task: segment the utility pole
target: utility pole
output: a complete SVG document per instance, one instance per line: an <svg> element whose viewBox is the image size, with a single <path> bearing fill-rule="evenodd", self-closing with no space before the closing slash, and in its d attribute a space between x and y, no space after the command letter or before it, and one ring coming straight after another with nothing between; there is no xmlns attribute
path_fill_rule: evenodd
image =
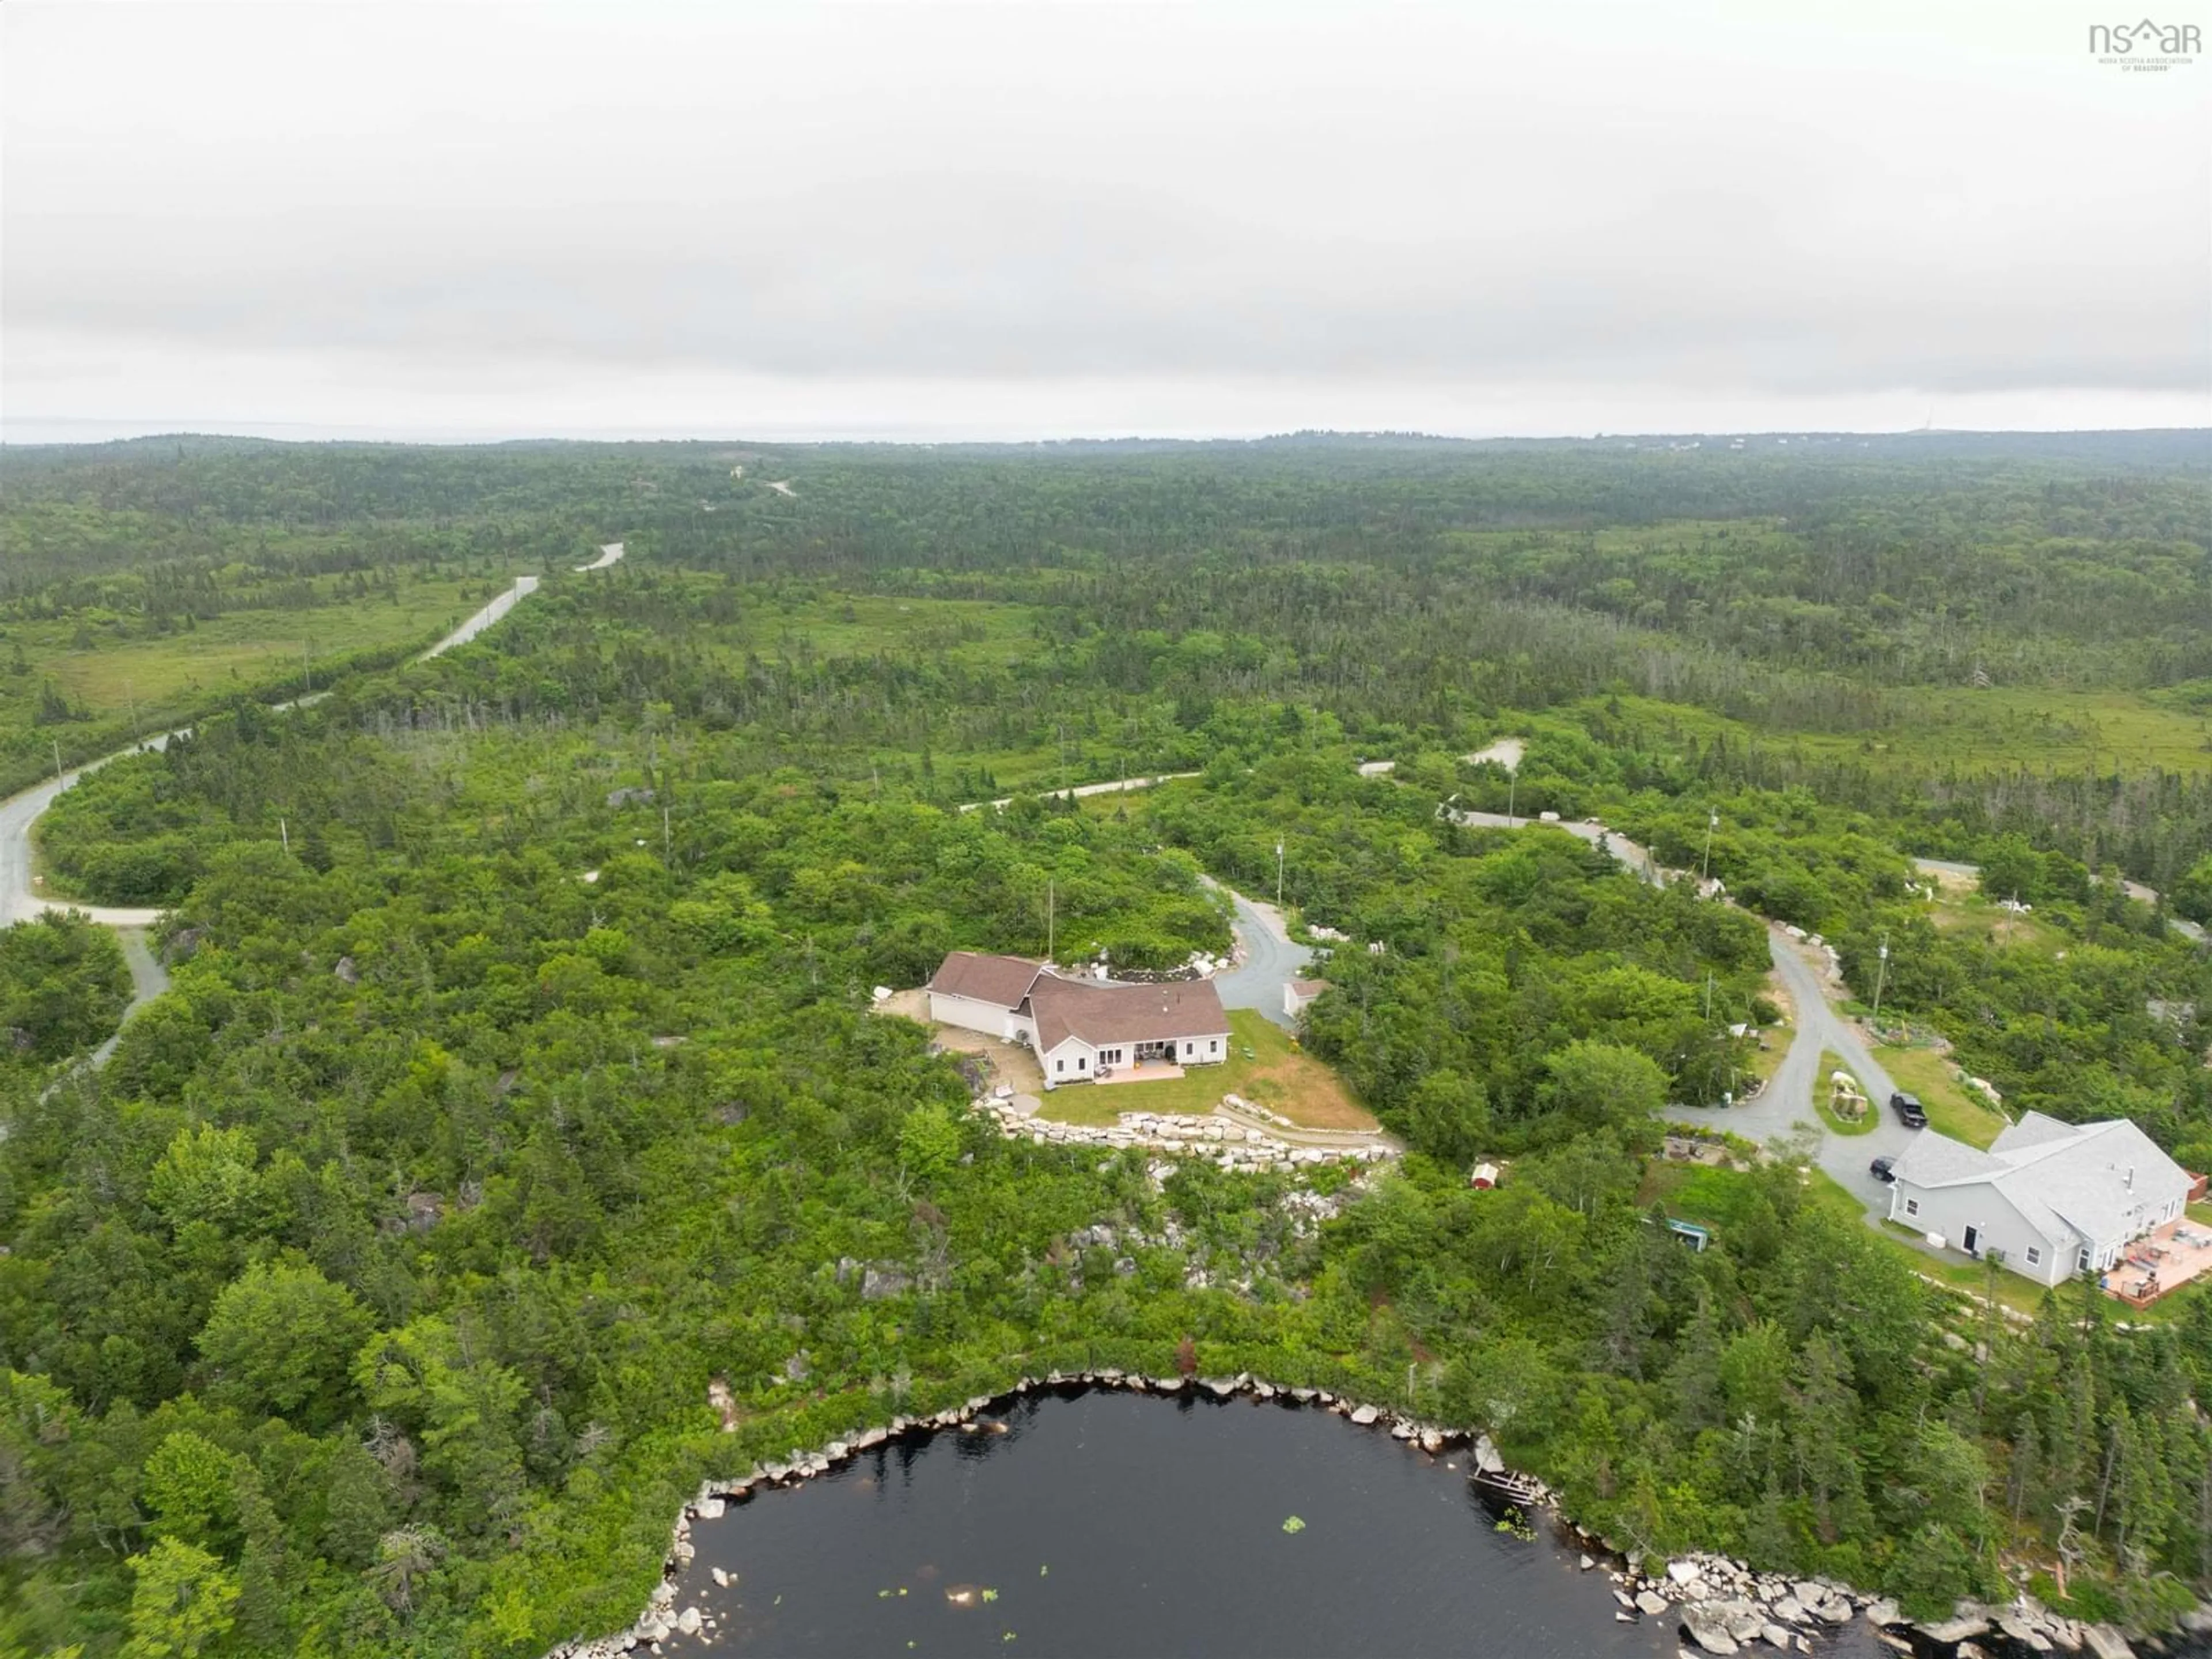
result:
<svg viewBox="0 0 2212 1659"><path fill-rule="evenodd" d="M1056 894L1054 881L1048 877L1048 963L1054 960L1055 953L1054 948L1056 938Z"/></svg>
<svg viewBox="0 0 2212 1659"><path fill-rule="evenodd" d="M1870 1024L1878 1040L1879 1035L1878 1024L1881 1001L1886 980L1886 968L1889 955L1888 933L1885 930L1878 951L1878 975Z"/></svg>
<svg viewBox="0 0 2212 1659"><path fill-rule="evenodd" d="M302 645L303 672L303 695L312 695L312 672L309 641L303 639Z"/></svg>
<svg viewBox="0 0 2212 1659"><path fill-rule="evenodd" d="M1276 850L1278 863L1278 877L1276 896L1276 903L1279 910L1283 903L1285 846L1283 840L1279 837Z"/></svg>
<svg viewBox="0 0 2212 1659"><path fill-rule="evenodd" d="M1509 774L1509 828L1517 827L1515 823L1515 799L1517 788L1517 769Z"/></svg>
<svg viewBox="0 0 2212 1659"><path fill-rule="evenodd" d="M60 781L64 774L64 770L58 738L52 740L54 761L57 782Z"/></svg>
<svg viewBox="0 0 2212 1659"><path fill-rule="evenodd" d="M1710 855L1713 836L1717 826L1718 817L1717 810L1709 810L1708 829L1705 839L1700 869L1700 887L1702 890L1709 876Z"/></svg>
<svg viewBox="0 0 2212 1659"><path fill-rule="evenodd" d="M286 818L280 814L280 838L284 852L289 855L289 830Z"/></svg>
<svg viewBox="0 0 2212 1659"><path fill-rule="evenodd" d="M1704 1017L1709 1024L1711 1018L1712 996L1714 987L1714 975L1709 969L1705 987Z"/></svg>
<svg viewBox="0 0 2212 1659"><path fill-rule="evenodd" d="M664 791L662 811L664 837L664 866L672 869L672 860L670 811Z"/></svg>
<svg viewBox="0 0 2212 1659"><path fill-rule="evenodd" d="M138 720L136 712L135 696L131 680L125 678L124 684L130 712L131 732L134 741L137 734Z"/></svg>

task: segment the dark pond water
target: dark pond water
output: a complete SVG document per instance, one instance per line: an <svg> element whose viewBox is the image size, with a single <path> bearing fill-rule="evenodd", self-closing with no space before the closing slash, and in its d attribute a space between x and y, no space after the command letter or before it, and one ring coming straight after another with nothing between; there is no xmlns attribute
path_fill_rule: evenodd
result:
<svg viewBox="0 0 2212 1659"><path fill-rule="evenodd" d="M765 1492L692 1529L697 1553L677 1601L714 1617L710 1652L854 1655L1250 1656L1453 1656L1455 1659L1674 1659L1674 1621L1618 1624L1608 1581L1550 1539L1504 1534L1469 1490L1464 1449L1435 1458L1323 1412L1255 1402L1101 1392L1025 1396L1004 1407L1005 1434L952 1432L891 1444L798 1487ZM1822 1651L1861 1659L1881 1653L1862 1622ZM698 1651L695 1640L675 1637L670 1653ZM716 1566L734 1577L726 1589L713 1582Z"/></svg>

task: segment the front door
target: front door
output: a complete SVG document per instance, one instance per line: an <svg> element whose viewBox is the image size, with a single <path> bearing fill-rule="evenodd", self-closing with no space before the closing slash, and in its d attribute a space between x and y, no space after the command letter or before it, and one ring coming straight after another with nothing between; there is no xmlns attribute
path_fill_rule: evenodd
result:
<svg viewBox="0 0 2212 1659"><path fill-rule="evenodd" d="M1967 1225L1963 1231L1961 1244L1965 1252L1971 1255L1978 1253L1978 1229L1972 1225Z"/></svg>

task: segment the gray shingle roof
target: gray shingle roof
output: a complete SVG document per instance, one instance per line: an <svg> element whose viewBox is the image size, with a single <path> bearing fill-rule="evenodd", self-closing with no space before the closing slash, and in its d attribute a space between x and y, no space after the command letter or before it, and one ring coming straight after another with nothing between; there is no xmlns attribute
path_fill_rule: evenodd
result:
<svg viewBox="0 0 2212 1659"><path fill-rule="evenodd" d="M1923 1187L1937 1187L1990 1177L2007 1168L2001 1161L1974 1148L1930 1129L1917 1133L1893 1167L1893 1176Z"/></svg>
<svg viewBox="0 0 2212 1659"><path fill-rule="evenodd" d="M2189 1178L2137 1126L2124 1119L2074 1126L2036 1112L2000 1133L1986 1154L1929 1130L1917 1134L1894 1166L1895 1178L1924 1188L1990 1182L2045 1236L2059 1240L2058 1221L2086 1239L2106 1244L2142 1232L2172 1197L2185 1194Z"/></svg>
<svg viewBox="0 0 2212 1659"><path fill-rule="evenodd" d="M1990 1150L1993 1153L2001 1155L2072 1138L2079 1133L2081 1127L2031 1110L2016 1123L2009 1125L1995 1138Z"/></svg>

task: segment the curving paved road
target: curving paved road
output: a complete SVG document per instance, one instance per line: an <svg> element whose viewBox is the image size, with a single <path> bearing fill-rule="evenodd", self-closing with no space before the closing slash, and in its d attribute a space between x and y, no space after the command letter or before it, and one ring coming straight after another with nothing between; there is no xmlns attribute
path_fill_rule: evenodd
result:
<svg viewBox="0 0 2212 1659"><path fill-rule="evenodd" d="M30 836L32 826L58 795L82 777L126 755L163 749L170 739L190 731L188 727L143 740L127 749L64 773L59 777L0 802L0 925L11 925L50 909L77 910L104 925L124 928L151 927L162 912L157 908L100 906L47 899L36 892ZM539 586L538 577L525 575L417 658L426 661L477 638ZM274 707L279 711L319 702L328 693L319 693Z"/></svg>
<svg viewBox="0 0 2212 1659"><path fill-rule="evenodd" d="M1919 1131L1906 1129L1887 1107L1894 1082L1873 1058L1855 1024L1836 1013L1823 973L1777 924L1769 923L1770 953L1796 1008L1792 1042L1774 1077L1755 1102L1723 1108L1671 1107L1668 1118L1728 1131L1764 1144L1808 1125L1818 1135L1814 1160L1822 1170L1863 1201L1871 1225L1887 1214L1889 1188L1869 1172L1875 1157L1897 1157ZM1280 1026L1293 1024L1282 1012L1282 987L1310 964L1314 952L1290 939L1279 912L1225 888L1236 908L1235 929L1245 953L1240 966L1214 980L1225 1008L1254 1008ZM1439 814L1468 828L1555 829L1607 849L1622 866L1656 885L1686 874L1662 867L1649 850L1593 820L1562 822L1450 808L1440 805ZM1827 1049L1838 1054L1868 1090L1876 1122L1865 1134L1843 1137L1826 1129L1814 1105L1816 1091L1827 1085L1819 1061ZM1089 785L1065 793L1082 796L1149 787L1167 777L1141 777ZM1518 741L1508 739L1468 757L1516 767L1522 757ZM1923 872L1974 878L1979 870L1971 864L1921 858L1915 862ZM2185 937L2203 941L2207 930L2183 919L2170 919ZM2130 882L2129 896L2155 903L2154 890ZM1385 763L1360 766L1362 775L1386 775ZM960 808L1005 805L1005 799Z"/></svg>
<svg viewBox="0 0 2212 1659"><path fill-rule="evenodd" d="M1509 829L1541 828L1563 831L1595 846L1601 846L1626 868L1656 885L1666 885L1669 876L1647 849L1594 820L1569 821L1525 817L1468 810L1454 810L1443 805L1438 811L1450 821L1466 827Z"/></svg>
<svg viewBox="0 0 2212 1659"><path fill-rule="evenodd" d="M50 901L38 894L32 868L30 828L59 793L82 776L125 755L162 748L174 733L163 733L125 750L66 772L58 778L0 802L0 927L30 919L49 909L76 909L101 924L118 927L145 927L159 919L158 908L98 906Z"/></svg>
<svg viewBox="0 0 2212 1659"><path fill-rule="evenodd" d="M1314 957L1313 950L1290 939L1281 912L1273 906L1254 901L1206 877L1207 884L1228 894L1234 908L1234 929L1243 951L1243 961L1234 969L1217 975L1212 981L1224 1009L1253 1009L1284 1029L1295 1029L1295 1021L1284 1012L1284 988L1289 981L1300 976Z"/></svg>
<svg viewBox="0 0 2212 1659"><path fill-rule="evenodd" d="M170 739L191 730L163 733L67 772L53 780L0 802L0 927L11 926L48 910L75 910L99 923L116 928L133 983L133 997L121 1017L124 1023L168 987L168 975L148 949L144 930L160 920L160 908L100 906L47 899L37 892L32 858L31 828L62 792L88 774L126 755L163 749ZM539 578L526 574L416 659L426 661L477 638L539 586ZM90 1065L104 1064L119 1039L119 1027L90 1055ZM623 556L622 543L602 547L602 559L586 568L601 568ZM275 706L278 712L321 701L326 691Z"/></svg>
<svg viewBox="0 0 2212 1659"><path fill-rule="evenodd" d="M1872 1211L1887 1213L1887 1187L1871 1175L1869 1166L1875 1156L1898 1156L1917 1132L1905 1127L1886 1105L1895 1084L1871 1055L1854 1025L1837 1014L1827 1000L1824 976L1778 926L1769 924L1770 954L1796 1010L1791 1044L1776 1073L1757 1098L1747 1103L1717 1108L1669 1107L1667 1118L1732 1133L1763 1144L1810 1125L1820 1136L1814 1161ZM1815 1091L1827 1085L1819 1064L1824 1049L1836 1052L1865 1086L1877 1121L1866 1134L1844 1137L1827 1129L1814 1108Z"/></svg>

